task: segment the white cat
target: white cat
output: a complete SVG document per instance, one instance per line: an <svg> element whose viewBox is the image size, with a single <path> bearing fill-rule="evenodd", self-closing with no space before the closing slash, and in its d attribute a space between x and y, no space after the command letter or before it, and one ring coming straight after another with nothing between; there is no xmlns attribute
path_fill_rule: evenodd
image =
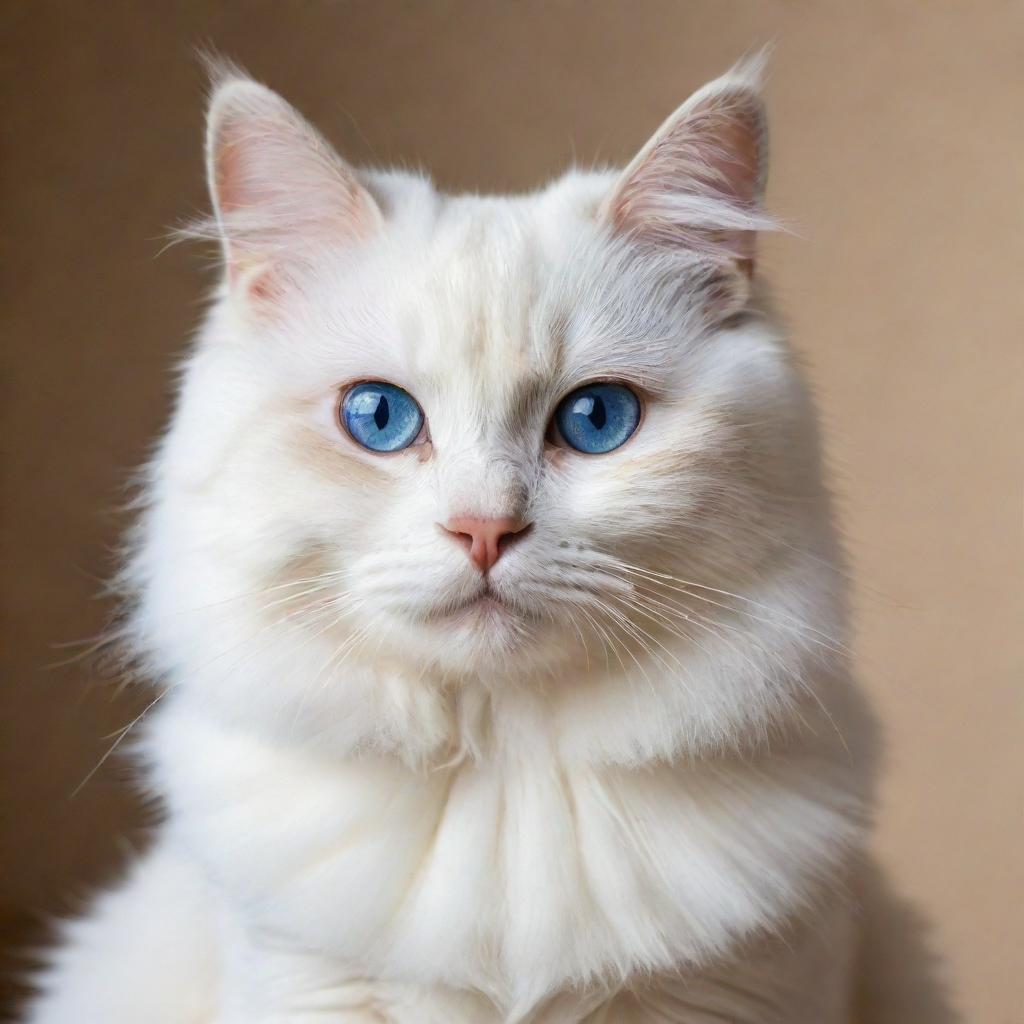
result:
<svg viewBox="0 0 1024 1024"><path fill-rule="evenodd" d="M846 1024L854 945L848 882L863 836L870 785L870 724L848 676L842 572L820 473L812 408L753 271L767 153L757 60L745 62L686 101L623 173L571 173L534 194L516 197L443 196L421 175L355 171L278 95L229 68L217 80L209 113L208 173L226 273L184 372L178 409L148 476L148 503L124 579L136 599L128 643L164 689L140 744L149 784L167 811L150 852L63 937L25 1019L33 1024L655 1024Z"/></svg>

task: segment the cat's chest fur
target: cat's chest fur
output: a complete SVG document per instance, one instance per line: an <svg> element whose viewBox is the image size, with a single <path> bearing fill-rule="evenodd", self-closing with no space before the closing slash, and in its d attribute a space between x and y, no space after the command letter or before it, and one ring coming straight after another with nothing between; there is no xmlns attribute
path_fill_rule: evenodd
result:
<svg viewBox="0 0 1024 1024"><path fill-rule="evenodd" d="M357 974L479 990L503 1002L524 1005L567 987L689 965L727 952L732 942L774 925L813 898L817 883L840 863L856 833L856 803L835 766L805 754L754 761L728 758L701 766L600 767L568 763L532 741L528 751L416 773L388 758L318 759L216 726L181 709L169 709L151 734L153 760L170 805L172 830L250 923L300 947L329 953Z"/></svg>

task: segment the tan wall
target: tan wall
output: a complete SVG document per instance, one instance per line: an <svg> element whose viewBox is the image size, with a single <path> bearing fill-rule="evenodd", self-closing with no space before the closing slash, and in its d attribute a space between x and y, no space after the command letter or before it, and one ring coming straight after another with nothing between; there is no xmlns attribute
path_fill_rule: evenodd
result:
<svg viewBox="0 0 1024 1024"><path fill-rule="evenodd" d="M120 486L167 414L168 366L197 317L204 280L200 255L178 248L157 258L164 226L201 206L201 86L188 47L211 40L298 103L355 160L420 162L450 187L521 188L540 182L572 159L622 161L688 92L756 43L778 40L769 91L774 127L773 205L801 237L770 242L766 259L817 387L857 583L860 668L887 728L889 744L876 846L894 893L918 907L967 1022L1007 1024L1024 1020L1021 693L1024 596L1021 577L1022 251L1024 4L995 2L743 3L725 0L527 2L277 3L237 0L233 3L9 3L4 12L3 316L4 596L0 905L9 936L22 932L30 907L52 909L110 863L116 831L133 817L122 768L109 761L73 798L69 795L143 703L139 694L115 695L85 667L43 668L64 654L49 645L97 632L106 606L93 600L119 526ZM870 917L876 976L913 974L912 921L891 900ZM893 1019L939 1024L935 997L919 990Z"/></svg>

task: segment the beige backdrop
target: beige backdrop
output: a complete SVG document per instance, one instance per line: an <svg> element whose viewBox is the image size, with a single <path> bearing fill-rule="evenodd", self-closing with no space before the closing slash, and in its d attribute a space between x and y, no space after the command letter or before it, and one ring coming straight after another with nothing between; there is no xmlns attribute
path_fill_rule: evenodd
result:
<svg viewBox="0 0 1024 1024"><path fill-rule="evenodd" d="M766 260L817 388L857 586L859 666L889 735L876 847L891 890L868 915L874 986L903 985L899 1024L945 1021L936 990L920 979L924 931L967 1023L1018 1024L1023 1020L1021 745L1022 614L1021 503L1022 370L1024 4L995 2L742 3L640 0L357 2L8 3L4 5L3 103L4 585L0 911L9 948L33 933L32 913L74 904L85 884L104 877L136 812L116 758L73 793L143 702L139 694L116 695L85 666L46 667L72 652L53 645L95 634L109 609L96 595L120 526L121 487L168 413L169 366L196 322L205 281L202 256L180 247L160 255L164 227L201 207L201 80L189 47L211 41L291 98L356 161L422 163L446 186L489 190L533 187L573 159L624 161L683 96L755 44L776 40L769 94L775 129L771 205L798 234L769 244Z"/></svg>

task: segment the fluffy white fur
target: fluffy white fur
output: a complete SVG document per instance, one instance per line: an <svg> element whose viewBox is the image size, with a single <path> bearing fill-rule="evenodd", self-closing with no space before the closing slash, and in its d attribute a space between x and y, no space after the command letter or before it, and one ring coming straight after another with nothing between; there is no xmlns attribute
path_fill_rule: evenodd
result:
<svg viewBox="0 0 1024 1024"><path fill-rule="evenodd" d="M148 476L148 501L125 578L135 602L127 643L163 688L141 745L148 780L167 812L151 851L83 919L69 926L25 1020L35 1024L566 1024L845 1023L853 941L846 887L864 823L869 755L864 712L847 676L843 588L809 402L753 272L754 233L771 226L760 208L766 140L755 65L747 63L696 93L622 174L572 172L536 194L507 198L442 196L421 176L354 172L280 97L232 70L220 76L210 105L209 173L226 274L184 371L178 409ZM644 399L644 419L632 440L607 456L586 456L544 441L554 406L570 389L597 378L628 382ZM385 457L361 450L337 424L339 389L365 378L392 381L416 396L429 422L427 442ZM521 516L534 526L491 570L490 585L505 605L456 610L482 588L481 574L437 524L462 514Z"/></svg>

